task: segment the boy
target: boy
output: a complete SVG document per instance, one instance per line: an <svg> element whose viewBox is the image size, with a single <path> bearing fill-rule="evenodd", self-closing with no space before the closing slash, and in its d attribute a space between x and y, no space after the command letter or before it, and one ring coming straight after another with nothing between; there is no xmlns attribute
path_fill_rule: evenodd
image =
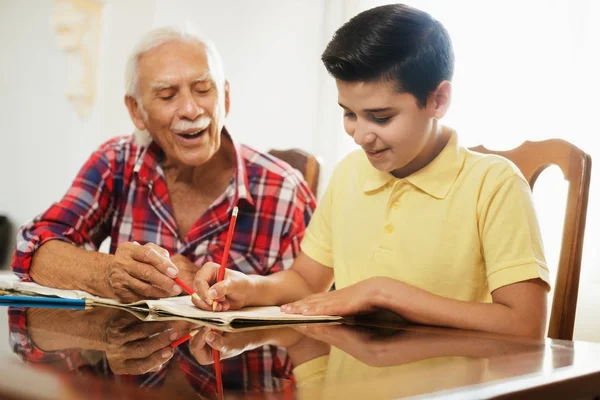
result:
<svg viewBox="0 0 600 400"><path fill-rule="evenodd" d="M302 242L302 252L290 269L268 276L250 276L228 270L224 281L215 284L218 265L206 263L195 278L196 291L207 303L195 302L198 307L208 310L213 299L219 299L219 310L254 305L283 305L282 310L289 313L350 315L386 309L416 323L542 338L545 326L546 301L549 279L529 186L516 167L504 158L473 153L458 144L456 132L439 123L450 105L454 57L450 39L444 27L427 13L404 5L395 4L378 7L357 15L338 30L322 55L326 68L336 80L346 131L362 149L347 156L337 167ZM335 279L336 291L326 292Z"/></svg>

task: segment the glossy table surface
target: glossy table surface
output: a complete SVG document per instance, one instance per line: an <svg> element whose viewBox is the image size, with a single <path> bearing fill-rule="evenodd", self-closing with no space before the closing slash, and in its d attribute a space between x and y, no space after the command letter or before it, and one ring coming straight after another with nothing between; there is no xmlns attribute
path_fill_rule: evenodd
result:
<svg viewBox="0 0 600 400"><path fill-rule="evenodd" d="M216 379L212 349L206 341L213 336L212 345L222 350L219 354L224 394L226 399L249 398L293 399L437 397L456 398L591 398L600 393L600 344L546 340L537 341L465 331L402 324L398 322L373 322L285 327L253 328L235 332L221 332L184 321L142 322L126 311L103 308L84 310L4 308L0 309L1 336L0 346L1 370L0 394L4 397L53 398L218 398L219 383ZM198 334L169 353L172 337L179 337L198 328Z"/></svg>

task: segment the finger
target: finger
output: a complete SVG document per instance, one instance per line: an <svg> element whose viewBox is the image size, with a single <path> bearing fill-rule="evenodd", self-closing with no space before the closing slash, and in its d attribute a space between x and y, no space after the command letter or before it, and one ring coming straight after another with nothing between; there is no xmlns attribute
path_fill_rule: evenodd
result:
<svg viewBox="0 0 600 400"><path fill-rule="evenodd" d="M191 353L200 365L208 365L213 362L212 355L212 348L206 344L203 332L200 332L190 340L190 351Z"/></svg>
<svg viewBox="0 0 600 400"><path fill-rule="evenodd" d="M141 280L134 277L130 277L128 281L123 284L136 295L142 299L153 298L161 298L170 297L177 294L181 293L181 289L177 284L178 290L166 291L160 288Z"/></svg>
<svg viewBox="0 0 600 400"><path fill-rule="evenodd" d="M124 267L127 273L137 279L146 282L152 286L157 288L165 292L161 297L171 296L180 294L182 290L180 286L176 284L174 280L163 274L157 270L151 265L140 262L131 259Z"/></svg>
<svg viewBox="0 0 600 400"><path fill-rule="evenodd" d="M207 293L210 299L218 300L223 299L228 295L236 292L237 285L229 278L227 278L222 281L216 283L212 286L211 286Z"/></svg>
<svg viewBox="0 0 600 400"><path fill-rule="evenodd" d="M125 326L111 323L107 328L106 333L106 341L110 344L122 345L126 343L142 339L148 338L151 336L170 330L169 324L162 322L151 322L149 323L141 323Z"/></svg>
<svg viewBox="0 0 600 400"><path fill-rule="evenodd" d="M223 348L225 344L224 339L221 335L216 332L212 331L208 331L205 335L204 339L207 344L214 349L221 351Z"/></svg>
<svg viewBox="0 0 600 400"><path fill-rule="evenodd" d="M156 351L145 358L141 359L129 359L124 362L123 367L127 374L143 374L158 367L158 368L167 361L172 358L174 351L170 347L166 347Z"/></svg>
<svg viewBox="0 0 600 400"><path fill-rule="evenodd" d="M170 259L170 255L169 251L159 246L154 243L149 242L144 245L153 249L163 257L163 258Z"/></svg>
<svg viewBox="0 0 600 400"><path fill-rule="evenodd" d="M150 243L143 246L136 246L132 248L131 253L132 258L140 262L151 265L162 274L168 277L172 278L176 277L179 272L177 266L173 263L169 257L164 255L165 250L154 244Z"/></svg>
<svg viewBox="0 0 600 400"><path fill-rule="evenodd" d="M121 358L128 359L143 359L148 357L157 351L166 347L170 349L169 345L174 341L181 337L181 332L177 331L167 331L149 338L128 343L123 346L117 351L121 356Z"/></svg>
<svg viewBox="0 0 600 400"><path fill-rule="evenodd" d="M215 282L217 280L218 274L219 265L213 262L209 262L204 264L196 274L194 280L194 289L199 296L203 299L208 300L207 304L212 304L212 298L209 297L207 293L210 287L209 283Z"/></svg>
<svg viewBox="0 0 600 400"><path fill-rule="evenodd" d="M204 298L203 297L198 300L199 299L195 297L197 296L192 296L192 303L197 307L203 310L208 311L212 311L212 301Z"/></svg>

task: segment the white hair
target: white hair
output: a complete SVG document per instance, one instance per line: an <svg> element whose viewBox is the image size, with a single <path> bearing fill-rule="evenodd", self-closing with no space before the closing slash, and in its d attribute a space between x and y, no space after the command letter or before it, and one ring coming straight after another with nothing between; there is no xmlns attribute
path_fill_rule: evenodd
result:
<svg viewBox="0 0 600 400"><path fill-rule="evenodd" d="M139 95L139 86L138 65L140 57L145 53L165 43L173 41L179 41L196 43L204 46L208 61L210 74L219 92L223 91L225 80L223 66L221 58L213 42L201 37L188 26L184 29L168 27L163 27L154 29L146 33L138 42L128 58L125 71L125 88L126 94L137 99Z"/></svg>

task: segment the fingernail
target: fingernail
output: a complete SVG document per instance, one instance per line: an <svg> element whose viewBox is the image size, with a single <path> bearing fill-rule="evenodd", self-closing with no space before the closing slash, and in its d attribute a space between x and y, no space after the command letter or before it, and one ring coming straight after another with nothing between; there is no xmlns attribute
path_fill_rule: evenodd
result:
<svg viewBox="0 0 600 400"><path fill-rule="evenodd" d="M207 299L204 299L205 303L210 306L212 306L213 300L209 298L205 298Z"/></svg>
<svg viewBox="0 0 600 400"><path fill-rule="evenodd" d="M205 340L210 343L214 341L215 340L215 336L214 333L210 332L206 335Z"/></svg>
<svg viewBox="0 0 600 400"><path fill-rule="evenodd" d="M176 268L172 267L169 267L167 270L167 275L173 278L175 278L176 277L178 272Z"/></svg>
<svg viewBox="0 0 600 400"><path fill-rule="evenodd" d="M140 244L136 241L133 241L134 244L138 245Z"/></svg>
<svg viewBox="0 0 600 400"><path fill-rule="evenodd" d="M211 298L216 298L217 296L217 291L214 289L209 289L208 293Z"/></svg>
<svg viewBox="0 0 600 400"><path fill-rule="evenodd" d="M171 341L172 341L176 340L179 336L179 332L177 331L173 331L170 335L169 337Z"/></svg>
<svg viewBox="0 0 600 400"><path fill-rule="evenodd" d="M173 287L173 291L177 294L181 293L182 292L182 288L178 285L174 285Z"/></svg>
<svg viewBox="0 0 600 400"><path fill-rule="evenodd" d="M172 350L168 349L164 349L161 354L161 357L164 359L170 358L172 354Z"/></svg>

